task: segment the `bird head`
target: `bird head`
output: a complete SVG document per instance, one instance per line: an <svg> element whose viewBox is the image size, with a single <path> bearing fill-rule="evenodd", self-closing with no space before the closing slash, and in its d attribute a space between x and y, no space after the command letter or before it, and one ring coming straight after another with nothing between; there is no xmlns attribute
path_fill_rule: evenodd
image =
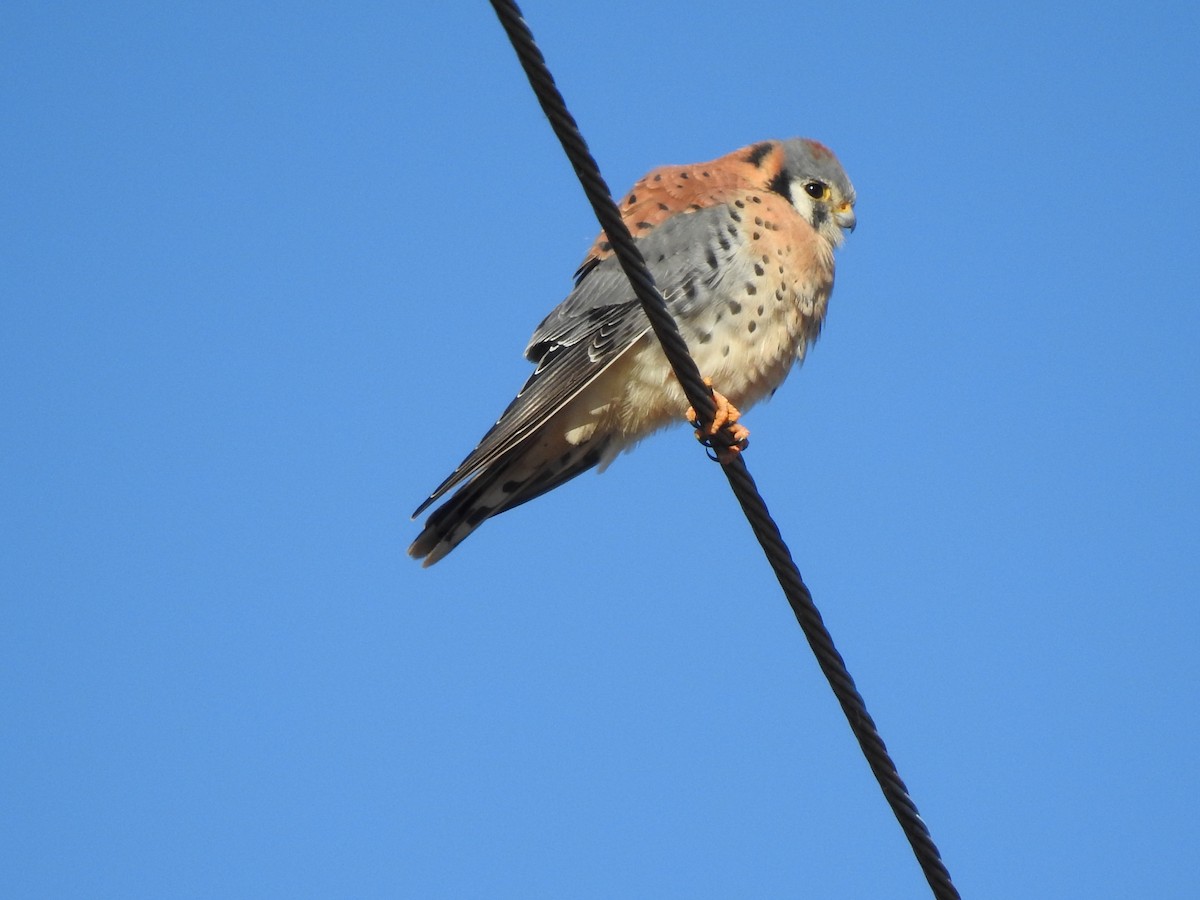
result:
<svg viewBox="0 0 1200 900"><path fill-rule="evenodd" d="M853 231L856 225L855 205L856 197L854 188L836 156L825 146L811 139L795 138L783 142L785 154L784 165L778 177L780 190L814 229L834 247L842 245L845 231Z"/></svg>

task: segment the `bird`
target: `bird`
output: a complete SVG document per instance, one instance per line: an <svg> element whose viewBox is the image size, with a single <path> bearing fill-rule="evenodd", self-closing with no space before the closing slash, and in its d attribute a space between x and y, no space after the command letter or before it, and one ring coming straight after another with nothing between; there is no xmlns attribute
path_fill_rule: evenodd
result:
<svg viewBox="0 0 1200 900"><path fill-rule="evenodd" d="M834 251L856 225L856 192L834 152L813 139L760 140L706 163L657 167L639 180L617 205L715 399L719 417L699 438L727 428L731 447L720 456L726 463L746 444L747 430L738 422L740 411L773 394L821 332L834 279ZM536 328L524 352L536 369L480 443L413 513L414 520L453 489L458 490L432 513L407 553L429 567L443 558L486 520L537 497L595 466L602 472L616 456L671 422L695 417L603 230L574 274L574 287Z"/></svg>

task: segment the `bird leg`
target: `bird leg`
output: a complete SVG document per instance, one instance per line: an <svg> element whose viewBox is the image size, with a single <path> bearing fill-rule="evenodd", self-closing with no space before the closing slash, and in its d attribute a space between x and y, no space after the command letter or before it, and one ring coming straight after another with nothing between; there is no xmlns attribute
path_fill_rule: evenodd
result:
<svg viewBox="0 0 1200 900"><path fill-rule="evenodd" d="M697 428L695 434L698 440L715 451L717 460L724 465L729 463L748 447L749 430L738 423L741 413L723 395L713 389L712 396L715 407L714 419L705 429ZM727 447L713 442L712 438L721 431L726 431L733 442ZM694 426L698 425L698 417L693 407L689 406L685 414L688 421ZM712 379L706 377L704 382L712 390Z"/></svg>

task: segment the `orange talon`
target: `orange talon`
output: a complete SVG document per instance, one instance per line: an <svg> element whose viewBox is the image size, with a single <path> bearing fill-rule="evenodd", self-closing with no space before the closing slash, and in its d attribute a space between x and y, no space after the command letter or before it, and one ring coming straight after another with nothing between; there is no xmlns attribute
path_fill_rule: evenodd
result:
<svg viewBox="0 0 1200 900"><path fill-rule="evenodd" d="M723 464L728 464L748 446L749 430L738 423L741 413L721 394L713 389L712 394L715 407L714 418L706 430L697 429L695 433L698 440L715 451L717 461ZM722 430L727 431L733 442L730 446L726 447L713 443L711 439ZM698 417L693 407L689 406L685 415L690 424L696 425ZM703 382L711 389L712 385L711 379L706 377Z"/></svg>

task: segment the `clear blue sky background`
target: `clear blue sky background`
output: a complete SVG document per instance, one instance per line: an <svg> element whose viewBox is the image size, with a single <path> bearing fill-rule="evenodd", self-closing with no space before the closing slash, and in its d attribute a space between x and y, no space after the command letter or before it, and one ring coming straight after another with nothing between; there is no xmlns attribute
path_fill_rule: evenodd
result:
<svg viewBox="0 0 1200 900"><path fill-rule="evenodd" d="M487 524L443 564L424 572L402 553L417 531L407 514L474 444L529 372L520 352L531 330L563 293L597 227L486 3L436 4L16 4L0 15L0 379L4 414L0 442L0 895L8 897L928 897L928 890L723 479L683 428L656 437L612 467ZM1200 10L1195 3L930 5L612 2L599 7L530 1L525 12L612 186L621 191L651 165L708 159L760 138L810 135L834 146L858 187L860 227L843 252L825 337L773 401L752 411L750 464L962 892L973 899L1195 897L1200 834L1200 612L1200 225Z"/></svg>

